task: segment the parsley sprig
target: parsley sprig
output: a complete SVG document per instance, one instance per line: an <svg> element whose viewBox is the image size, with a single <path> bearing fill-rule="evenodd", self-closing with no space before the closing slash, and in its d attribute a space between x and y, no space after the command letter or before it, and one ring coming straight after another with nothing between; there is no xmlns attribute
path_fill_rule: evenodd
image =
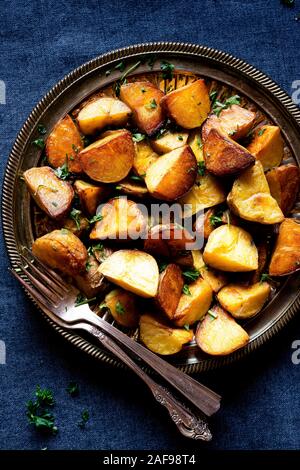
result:
<svg viewBox="0 0 300 470"><path fill-rule="evenodd" d="M218 116L220 115L221 111L230 107L234 104L240 105L241 99L239 95L235 95L226 99L224 103L223 103L218 100L216 100L213 106L213 112Z"/></svg>
<svg viewBox="0 0 300 470"><path fill-rule="evenodd" d="M43 389L39 386L37 386L35 394L36 400L29 400L26 404L27 412L26 410L26 415L30 424L34 425L35 428L42 431L54 434L56 434L58 430L57 426L55 424L55 418L53 414L49 411L49 407L53 407L55 403L52 391L48 389Z"/></svg>
<svg viewBox="0 0 300 470"><path fill-rule="evenodd" d="M193 268L188 270L187 270L182 273L186 281L190 282L194 281L198 279L200 275L200 273L197 269Z"/></svg>

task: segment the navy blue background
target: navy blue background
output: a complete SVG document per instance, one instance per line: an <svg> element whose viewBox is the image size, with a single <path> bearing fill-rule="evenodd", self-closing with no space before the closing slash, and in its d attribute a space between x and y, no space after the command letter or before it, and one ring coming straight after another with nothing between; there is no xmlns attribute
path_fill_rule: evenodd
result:
<svg viewBox="0 0 300 470"><path fill-rule="evenodd" d="M0 449L39 449L46 446L50 449L171 449L179 451L204 447L215 449L299 449L300 433L300 400L299 387L300 365L293 365L291 359L293 341L300 338L300 320L296 318L281 335L245 362L220 372L203 375L199 378L224 396L223 409L212 421L214 441L207 445L188 441L179 435L167 416L154 402L143 385L129 372L111 369L90 359L67 344L47 326L7 271L8 262L2 239L0 249L1 262L0 269L1 294L0 299L0 340L5 341L7 350L7 365L0 365ZM0 8L0 80L5 81L7 92L7 105L0 105L1 132L0 143L0 169L2 178L10 149L19 129L34 105L57 81L74 68L97 55L119 47L141 42L167 40L199 43L224 50L248 61L268 74L291 94L293 81L300 78L300 23L293 19L300 11L300 2L296 0L296 7L292 9L283 6L279 0L260 1L256 0L181 0L105 1L89 0L32 1L2 0ZM55 411L60 432L56 437L42 438L26 424L25 405L37 384L53 388L57 402ZM64 390L71 379L80 384L81 392L79 398L71 399ZM83 432L76 424L83 409L89 409L91 420Z"/></svg>

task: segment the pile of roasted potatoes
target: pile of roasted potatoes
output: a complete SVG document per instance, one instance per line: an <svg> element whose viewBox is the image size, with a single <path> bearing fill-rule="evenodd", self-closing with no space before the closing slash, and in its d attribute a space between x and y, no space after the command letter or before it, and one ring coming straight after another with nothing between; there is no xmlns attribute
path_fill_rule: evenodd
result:
<svg viewBox="0 0 300 470"><path fill-rule="evenodd" d="M285 145L279 128L266 120L258 119L261 114L237 95L223 97L204 80L197 77L166 93L151 79L132 79L121 85L117 94L100 92L81 104L75 112L62 118L45 138L45 163L24 172L24 179L30 193L43 216L39 218L42 228L32 246L33 253L48 266L71 278L82 294L78 295L78 305L87 302L94 303L100 313L109 312L117 324L126 329L139 329L139 339L153 352L167 356L179 352L185 344L194 340L202 351L211 355L226 355L248 344L249 337L245 329L245 320L255 316L262 310L278 283L277 276L286 276L300 269L300 225L290 216L299 190L299 168L293 164L282 164ZM190 204L185 216L192 218L194 233L175 223L153 225L143 214L138 205L141 201L147 205L160 202ZM194 239L195 233L203 233L205 242L202 250L188 250L185 245ZM128 228L130 223L144 237L132 240ZM130 216L125 220L121 216L129 209Z"/></svg>

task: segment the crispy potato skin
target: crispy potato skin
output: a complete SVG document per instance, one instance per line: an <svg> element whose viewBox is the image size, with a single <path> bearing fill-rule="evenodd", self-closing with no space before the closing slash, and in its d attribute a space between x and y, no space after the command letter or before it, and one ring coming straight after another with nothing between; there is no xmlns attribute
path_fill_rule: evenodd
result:
<svg viewBox="0 0 300 470"><path fill-rule="evenodd" d="M202 277L210 286L215 293L216 293L229 282L225 273L213 269L206 265L205 265L202 254L200 250L192 250L193 262L193 267L199 271Z"/></svg>
<svg viewBox="0 0 300 470"><path fill-rule="evenodd" d="M255 132L254 137L252 141L248 147L248 151L258 160L262 163L264 170L267 170L274 167L279 166L282 160L283 156L284 144L280 131L279 127L266 125L263 126Z"/></svg>
<svg viewBox="0 0 300 470"><path fill-rule="evenodd" d="M52 167L57 168L63 166L67 162L69 170L73 173L78 173L82 172L80 160L78 157L78 153L83 149L83 145L80 133L70 116L66 115L63 119L58 122L47 139L45 148L48 161Z"/></svg>
<svg viewBox="0 0 300 470"><path fill-rule="evenodd" d="M230 207L235 214L246 220L263 224L273 224L282 222L284 216L275 199L271 196L269 188L263 169L262 164L258 161L256 161L255 165L248 169L236 179L228 196L227 200Z"/></svg>
<svg viewBox="0 0 300 470"><path fill-rule="evenodd" d="M172 132L168 131L158 138L151 140L151 146L157 153L162 154L170 152L175 149L183 146L187 144L188 136L189 136L188 132Z"/></svg>
<svg viewBox="0 0 300 470"><path fill-rule="evenodd" d="M142 236L142 235L146 230L146 221L142 213L137 204L133 201L129 200L125 197L118 197L110 200L105 204L102 207L99 214L103 217L101 221L96 222L96 223L90 234L90 239L103 240L107 239L120 240L126 240L135 239Z"/></svg>
<svg viewBox="0 0 300 470"><path fill-rule="evenodd" d="M134 144L135 148L135 153L133 165L133 169L138 176L145 177L149 166L153 163L159 158L147 141L143 140Z"/></svg>
<svg viewBox="0 0 300 470"><path fill-rule="evenodd" d="M216 128L212 128L209 132L206 139L202 141L205 143L203 147L205 164L208 171L217 176L226 176L238 173L255 163L255 157L245 148L240 145Z"/></svg>
<svg viewBox="0 0 300 470"><path fill-rule="evenodd" d="M126 178L126 179L118 183L118 190L122 193L132 197L143 198L148 195L148 191L146 186L141 182L132 180L128 178Z"/></svg>
<svg viewBox="0 0 300 470"><path fill-rule="evenodd" d="M153 84L146 81L138 81L136 82L128 83L121 86L120 93L120 97L123 102L127 104L132 111L134 120L138 128L143 132L150 136L152 135L162 126L164 119L163 111L161 105L161 101L165 94Z"/></svg>
<svg viewBox="0 0 300 470"><path fill-rule="evenodd" d="M32 251L35 256L49 267L60 270L63 273L75 276L79 273L85 270L87 259L87 251L80 239L67 229L63 229L59 230L55 230L35 240L32 246Z"/></svg>
<svg viewBox="0 0 300 470"><path fill-rule="evenodd" d="M216 205L226 201L226 194L223 187L221 182L216 178L212 175L207 172L203 176L197 175L195 183L192 187L190 191L179 200L184 207L184 217L189 217L195 214L199 211Z"/></svg>
<svg viewBox="0 0 300 470"><path fill-rule="evenodd" d="M77 286L85 295L89 300L101 292L105 291L107 287L107 283L104 279L103 275L98 271L99 264L94 256L88 256L87 261L88 270L86 269L80 274L75 275L74 280Z"/></svg>
<svg viewBox="0 0 300 470"><path fill-rule="evenodd" d="M211 114L203 126L202 132L202 136L203 140L206 140L211 129L214 128L219 129L234 140L238 140L246 136L251 129L255 121L256 115L255 113L249 110L238 105L233 105L228 108L223 110L217 118L216 114Z"/></svg>
<svg viewBox="0 0 300 470"><path fill-rule="evenodd" d="M97 185L80 180L76 180L74 184L75 190L79 197L81 205L83 209L88 215L93 216L96 212L98 205L110 194L110 190L107 186L103 185Z"/></svg>
<svg viewBox="0 0 300 470"><path fill-rule="evenodd" d="M220 356L227 355L244 346L249 342L249 334L225 311L219 307L214 307L213 312L216 316L215 318L208 314L207 314L202 322L198 326L195 337L197 344L205 353L216 356Z"/></svg>
<svg viewBox="0 0 300 470"><path fill-rule="evenodd" d="M115 252L100 264L99 271L112 282L127 290L145 298L156 297L158 289L159 276L159 272L157 264L154 258L150 255L144 252L137 250L120 250Z"/></svg>
<svg viewBox="0 0 300 470"><path fill-rule="evenodd" d="M202 318L207 312L209 308L212 301L213 290L207 281L199 277L198 279L189 285L191 296L182 293L180 300L175 313L174 318L176 325L181 326L186 324L191 325Z"/></svg>
<svg viewBox="0 0 300 470"><path fill-rule="evenodd" d="M185 146L163 155L148 168L145 180L148 189L152 196L159 199L170 201L175 200L181 197L189 191L195 182L197 174L197 161L192 151L189 146Z"/></svg>
<svg viewBox="0 0 300 470"><path fill-rule="evenodd" d="M134 147L130 132L126 130L121 130L121 131L108 135L102 139L99 140L82 150L79 155L83 171L93 180L105 183L112 183L117 182L125 178L132 168L134 157Z"/></svg>
<svg viewBox="0 0 300 470"><path fill-rule="evenodd" d="M140 319L140 339L146 346L149 349L153 352L162 355L169 355L177 353L181 350L183 345L189 342L193 339L193 330L188 331L183 329L173 328L167 325L162 321L153 316L148 314L143 314Z"/></svg>
<svg viewBox="0 0 300 470"><path fill-rule="evenodd" d="M127 291L120 288L117 288L108 293L105 297L104 301L111 314L116 322L124 327L133 328L137 327L139 323L139 315L137 306L136 297L132 293Z"/></svg>
<svg viewBox="0 0 300 470"><path fill-rule="evenodd" d="M250 286L246 286L235 284L230 284L222 288L217 295L218 300L223 308L232 314L235 318L239 319L250 318L256 315L260 311L267 300L270 294L271 289L269 284L266 282L260 282Z"/></svg>
<svg viewBox="0 0 300 470"><path fill-rule="evenodd" d="M179 256L182 251L191 249L191 244L195 243L195 238L185 229L177 226L174 224L167 224L163 225L157 225L151 228L150 229L144 243L144 250L156 256L170 257L173 258Z"/></svg>
<svg viewBox="0 0 300 470"><path fill-rule="evenodd" d="M198 80L167 94L162 100L162 105L170 118L174 120L177 124L187 129L192 129L201 126L209 114L211 106L207 88L203 79Z"/></svg>
<svg viewBox="0 0 300 470"><path fill-rule="evenodd" d="M118 126L122 127L126 124L131 113L131 111L129 107L121 101L115 98L109 97L100 97L88 103L80 110L77 119L81 131L85 134L92 134L100 130L106 126Z"/></svg>
<svg viewBox="0 0 300 470"><path fill-rule="evenodd" d="M209 237L203 254L203 258L206 263L214 268L224 271L235 272L245 272L254 270L258 268L258 252L250 234L243 229L235 226L222 225L214 230Z"/></svg>
<svg viewBox="0 0 300 470"><path fill-rule="evenodd" d="M184 282L180 268L175 264L169 264L164 271L160 274L158 290L156 302L161 312L165 314L168 318L172 320L179 302L182 292Z"/></svg>
<svg viewBox="0 0 300 470"><path fill-rule="evenodd" d="M299 169L296 165L288 164L273 169L266 174L267 181L269 185L270 191L272 196L277 202L283 213L286 215L290 212L294 205L298 194L299 193L300 177Z"/></svg>
<svg viewBox="0 0 300 470"><path fill-rule="evenodd" d="M300 269L300 225L292 219L285 219L280 226L279 233L273 254L272 255L268 273L272 276L282 276L290 274Z"/></svg>
<svg viewBox="0 0 300 470"><path fill-rule="evenodd" d="M24 179L30 193L37 204L48 216L54 219L62 219L70 210L74 194L73 188L69 183L58 178L51 167L34 167L24 172Z"/></svg>

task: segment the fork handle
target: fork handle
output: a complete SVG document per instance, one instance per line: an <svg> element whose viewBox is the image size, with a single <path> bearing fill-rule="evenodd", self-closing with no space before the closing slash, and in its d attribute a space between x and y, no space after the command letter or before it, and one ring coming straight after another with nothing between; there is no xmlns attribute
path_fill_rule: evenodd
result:
<svg viewBox="0 0 300 470"><path fill-rule="evenodd" d="M204 417L196 416L177 399L173 395L169 389L157 383L131 359L125 351L108 336L98 329L93 327L92 327L87 330L107 349L120 359L125 364L137 375L141 378L151 391L157 402L166 407L172 420L176 425L179 431L186 437L197 440L209 441L213 439L206 420Z"/></svg>

